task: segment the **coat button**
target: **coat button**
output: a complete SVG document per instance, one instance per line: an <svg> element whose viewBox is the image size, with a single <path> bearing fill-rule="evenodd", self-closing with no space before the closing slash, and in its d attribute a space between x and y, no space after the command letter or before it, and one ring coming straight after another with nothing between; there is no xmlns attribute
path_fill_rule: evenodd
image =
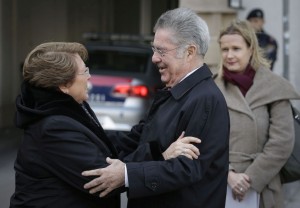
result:
<svg viewBox="0 0 300 208"><path fill-rule="evenodd" d="M157 184L158 185L156 182L152 182L151 184L151 188L154 192L157 188Z"/></svg>

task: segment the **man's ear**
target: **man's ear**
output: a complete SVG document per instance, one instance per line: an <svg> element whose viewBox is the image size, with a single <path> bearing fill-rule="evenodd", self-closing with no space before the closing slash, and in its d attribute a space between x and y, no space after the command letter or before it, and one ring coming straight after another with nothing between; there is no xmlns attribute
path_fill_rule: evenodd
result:
<svg viewBox="0 0 300 208"><path fill-rule="evenodd" d="M188 57L192 57L196 55L197 49L195 45L189 45L187 49L187 53Z"/></svg>

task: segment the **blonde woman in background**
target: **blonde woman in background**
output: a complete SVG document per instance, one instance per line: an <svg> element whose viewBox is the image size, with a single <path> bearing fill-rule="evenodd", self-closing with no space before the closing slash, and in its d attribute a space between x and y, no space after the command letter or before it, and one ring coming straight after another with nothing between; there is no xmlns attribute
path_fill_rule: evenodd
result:
<svg viewBox="0 0 300 208"><path fill-rule="evenodd" d="M238 202L238 207L248 207L273 208L279 208L283 207L283 198L280 179L279 172L289 157L293 148L294 140L294 127L290 99L300 99L299 95L288 81L272 72L269 63L263 56L254 31L249 23L245 21L234 21L228 27L221 31L219 38L219 42L221 53L221 59L220 68L217 74L215 74L215 81L225 96L229 110L231 127L230 132L230 147L227 204L226 207L231 207L230 202L234 203ZM248 202L251 195L256 202Z"/></svg>

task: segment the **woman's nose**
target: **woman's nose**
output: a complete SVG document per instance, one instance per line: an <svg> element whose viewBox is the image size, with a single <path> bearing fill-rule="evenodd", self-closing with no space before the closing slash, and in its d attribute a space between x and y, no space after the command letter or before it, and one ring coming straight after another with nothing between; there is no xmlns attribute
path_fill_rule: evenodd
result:
<svg viewBox="0 0 300 208"><path fill-rule="evenodd" d="M230 49L227 54L228 59L229 58L232 58L234 55L232 51Z"/></svg>

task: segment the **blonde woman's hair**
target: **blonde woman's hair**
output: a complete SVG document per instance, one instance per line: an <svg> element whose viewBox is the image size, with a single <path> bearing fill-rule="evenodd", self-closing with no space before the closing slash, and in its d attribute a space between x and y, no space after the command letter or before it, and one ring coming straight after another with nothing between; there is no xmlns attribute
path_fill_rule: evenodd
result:
<svg viewBox="0 0 300 208"><path fill-rule="evenodd" d="M226 28L221 31L219 36L219 40L220 42L221 37L225 35L237 34L241 36L245 41L247 45L252 51L252 56L250 60L250 65L254 68L252 69L256 70L261 67L267 68L270 69L270 61L265 58L263 54L263 50L259 47L257 38L255 32L253 28L248 21L233 20ZM222 73L222 69L223 63L222 59L221 59L219 67L220 67L220 71L218 72Z"/></svg>

